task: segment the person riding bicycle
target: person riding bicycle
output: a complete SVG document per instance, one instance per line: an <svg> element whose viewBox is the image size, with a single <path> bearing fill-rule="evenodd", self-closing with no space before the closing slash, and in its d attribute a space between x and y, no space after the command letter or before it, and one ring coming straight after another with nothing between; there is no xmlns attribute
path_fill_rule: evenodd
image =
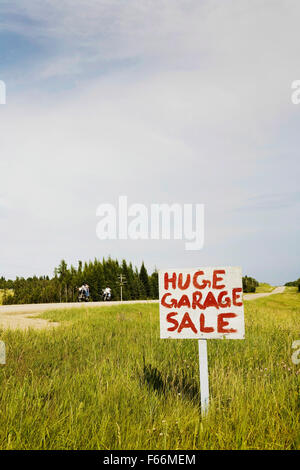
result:
<svg viewBox="0 0 300 470"><path fill-rule="evenodd" d="M87 283L83 283L83 285L78 289L79 293L79 300L81 300L86 299L84 300L89 300L90 293L89 291L89 287Z"/></svg>
<svg viewBox="0 0 300 470"><path fill-rule="evenodd" d="M103 290L103 296L104 300L110 300L111 296L111 288L107 287L104 289Z"/></svg>

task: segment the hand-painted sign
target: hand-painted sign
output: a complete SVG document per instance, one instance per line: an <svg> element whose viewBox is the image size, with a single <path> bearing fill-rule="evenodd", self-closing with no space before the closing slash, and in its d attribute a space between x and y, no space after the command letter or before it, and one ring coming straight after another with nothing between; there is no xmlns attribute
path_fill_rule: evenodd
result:
<svg viewBox="0 0 300 470"><path fill-rule="evenodd" d="M160 317L160 338L170 338L179 339L183 338L196 339L214 339L218 338L239 339L244 339L244 312L242 296L242 278L241 267L200 267L193 269L171 269L159 271Z"/></svg>

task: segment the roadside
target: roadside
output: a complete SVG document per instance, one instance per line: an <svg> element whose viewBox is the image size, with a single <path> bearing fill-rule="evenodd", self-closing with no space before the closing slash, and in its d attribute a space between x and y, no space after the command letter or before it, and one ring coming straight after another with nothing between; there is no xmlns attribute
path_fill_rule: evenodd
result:
<svg viewBox="0 0 300 470"><path fill-rule="evenodd" d="M124 301L100 302L78 303L63 303L41 304L32 304L8 305L0 306L0 328L9 329L22 329L24 330L28 328L41 329L47 329L55 327L60 324L57 322L52 322L39 318L35 318L43 312L51 310L60 310L74 308L89 308L103 306L109 307L113 305L143 303L157 303L159 300L137 300L135 301ZM262 293L244 294L244 300L254 300L258 298L276 294L283 293L285 289L285 286L280 286L269 292Z"/></svg>
<svg viewBox="0 0 300 470"><path fill-rule="evenodd" d="M277 294L283 293L285 289L285 286L280 286L275 288L270 292L258 293L254 293L244 294L243 298L245 299L243 300L254 300L258 298L267 296Z"/></svg>
<svg viewBox="0 0 300 470"><path fill-rule="evenodd" d="M47 320L36 318L43 312L53 310L61 310L73 308L87 308L103 306L108 307L112 305L142 303L157 303L159 300L140 300L136 301L123 301L103 302L73 303L61 303L39 304L30 304L8 305L0 306L0 328L9 329L21 329L25 330L29 328L40 329L57 327L59 322L50 322Z"/></svg>
<svg viewBox="0 0 300 470"><path fill-rule="evenodd" d="M276 290L276 286L271 286L270 284L266 283L259 283L259 284L256 288L255 293L265 293L272 292L275 288Z"/></svg>

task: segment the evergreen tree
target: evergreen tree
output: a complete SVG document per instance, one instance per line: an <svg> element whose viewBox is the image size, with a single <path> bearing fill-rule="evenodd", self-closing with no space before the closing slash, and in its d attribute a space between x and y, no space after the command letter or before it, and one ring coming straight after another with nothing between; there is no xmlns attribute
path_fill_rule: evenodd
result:
<svg viewBox="0 0 300 470"><path fill-rule="evenodd" d="M148 274L144 264L144 262L142 262L142 263L139 275L140 280L142 283L144 287L145 293L148 299L151 295L151 288L150 286Z"/></svg>
<svg viewBox="0 0 300 470"><path fill-rule="evenodd" d="M155 270L152 274L149 279L151 291L151 298L156 299L160 298L159 297L159 293L158 276L158 272L155 268Z"/></svg>

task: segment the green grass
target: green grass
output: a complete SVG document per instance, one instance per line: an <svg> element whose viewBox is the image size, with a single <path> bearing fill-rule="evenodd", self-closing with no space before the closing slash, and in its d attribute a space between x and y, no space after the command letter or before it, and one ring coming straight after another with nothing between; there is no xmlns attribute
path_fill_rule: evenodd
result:
<svg viewBox="0 0 300 470"><path fill-rule="evenodd" d="M275 288L275 286L271 286L270 284L266 283L259 283L259 286L257 287L255 292L258 293L265 293L272 292Z"/></svg>
<svg viewBox="0 0 300 470"><path fill-rule="evenodd" d="M7 344L7 364L0 366L0 449L245 449L296 449L300 447L299 428L299 391L300 365L294 365L291 360L293 340L300 339L299 325L300 295L290 289L286 293L245 302L246 340L210 340L208 344L211 402L207 416L202 419L199 410L199 384L197 340L160 340L158 304L143 304L47 312L41 317L61 322L61 326L53 330L35 331L1 331L0 338Z"/></svg>

